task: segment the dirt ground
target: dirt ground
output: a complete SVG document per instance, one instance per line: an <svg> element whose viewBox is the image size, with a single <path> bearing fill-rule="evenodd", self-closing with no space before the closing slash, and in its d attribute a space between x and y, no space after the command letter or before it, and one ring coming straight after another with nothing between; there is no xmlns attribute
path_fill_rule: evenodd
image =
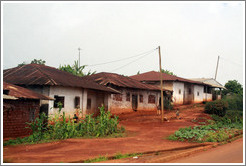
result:
<svg viewBox="0 0 246 166"><path fill-rule="evenodd" d="M5 146L3 149L3 155L4 161L19 163L58 163L79 162L100 156L111 156L121 152L121 154L128 153L141 153L153 151L160 151L175 148L186 147L192 145L196 145L199 143L194 143L171 141L164 139L172 134L177 130L184 127L189 126L199 125L199 122L205 121L205 118L209 118L209 116L203 113L204 108L196 105L191 105L187 106L179 106L181 119L176 119L175 111L165 111L164 116L168 118L169 121L161 122L161 116L156 114L156 111L141 111L119 114L120 124L124 126L127 133L127 137L115 138L106 138L84 139L69 139L55 142L29 145Z"/></svg>

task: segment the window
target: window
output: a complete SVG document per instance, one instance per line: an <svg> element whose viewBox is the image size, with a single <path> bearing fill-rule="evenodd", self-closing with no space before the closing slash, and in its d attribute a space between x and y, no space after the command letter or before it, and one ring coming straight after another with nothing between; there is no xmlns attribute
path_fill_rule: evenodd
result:
<svg viewBox="0 0 246 166"><path fill-rule="evenodd" d="M197 96L199 96L199 92L197 92Z"/></svg>
<svg viewBox="0 0 246 166"><path fill-rule="evenodd" d="M113 100L120 101L122 101L122 94L114 94L113 96Z"/></svg>
<svg viewBox="0 0 246 166"><path fill-rule="evenodd" d="M62 108L64 108L64 98L66 97L62 96L55 95L54 97L55 99L54 104L54 108L59 108L59 104L57 103L61 103L62 104Z"/></svg>
<svg viewBox="0 0 246 166"><path fill-rule="evenodd" d="M188 92L189 90L189 94L191 94L191 88L189 88Z"/></svg>
<svg viewBox="0 0 246 166"><path fill-rule="evenodd" d="M75 99L75 108L80 108L80 97L76 96Z"/></svg>
<svg viewBox="0 0 246 166"><path fill-rule="evenodd" d="M91 108L91 99L89 98L87 98L87 110L90 110Z"/></svg>
<svg viewBox="0 0 246 166"><path fill-rule="evenodd" d="M155 96L153 95L149 95L148 98L148 103L155 103Z"/></svg>
<svg viewBox="0 0 246 166"><path fill-rule="evenodd" d="M179 94L181 94L181 89L179 89Z"/></svg>
<svg viewBox="0 0 246 166"><path fill-rule="evenodd" d="M140 103L143 103L143 95L140 95L139 99Z"/></svg>
<svg viewBox="0 0 246 166"><path fill-rule="evenodd" d="M130 93L127 93L126 96L126 101L130 101Z"/></svg>
<svg viewBox="0 0 246 166"><path fill-rule="evenodd" d="M30 108L29 111L29 121L34 121L35 117L35 110L36 112L35 108Z"/></svg>

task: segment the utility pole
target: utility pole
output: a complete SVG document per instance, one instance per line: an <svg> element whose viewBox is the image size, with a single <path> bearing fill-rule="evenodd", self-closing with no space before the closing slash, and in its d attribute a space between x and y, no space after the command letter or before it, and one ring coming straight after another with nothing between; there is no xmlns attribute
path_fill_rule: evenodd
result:
<svg viewBox="0 0 246 166"><path fill-rule="evenodd" d="M80 68L80 52L81 48L80 47L78 48L79 52L79 62L78 63Z"/></svg>
<svg viewBox="0 0 246 166"><path fill-rule="evenodd" d="M164 110L163 95L163 86L162 73L161 68L162 70L161 63L161 55L160 46L158 46L159 54L159 60L160 74L160 80L161 94L161 115L162 113L161 117L162 123L164 119L164 111L162 110Z"/></svg>
<svg viewBox="0 0 246 166"><path fill-rule="evenodd" d="M215 79L216 80L218 68L219 60L219 55L218 57L217 64L216 68Z"/></svg>

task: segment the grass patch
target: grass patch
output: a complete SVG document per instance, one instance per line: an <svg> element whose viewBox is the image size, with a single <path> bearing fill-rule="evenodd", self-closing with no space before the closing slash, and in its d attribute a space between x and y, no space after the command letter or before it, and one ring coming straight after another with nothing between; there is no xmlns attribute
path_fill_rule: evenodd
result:
<svg viewBox="0 0 246 166"><path fill-rule="evenodd" d="M137 153L127 154L128 153L124 154L118 153L113 156L111 157L104 156L101 156L91 159L83 161L85 163L92 163L104 161L111 160L120 159L132 157L136 156L140 156L144 155L141 153Z"/></svg>
<svg viewBox="0 0 246 166"><path fill-rule="evenodd" d="M84 161L84 163L92 163L104 161L108 160L108 157L103 156L99 156L99 157L87 160Z"/></svg>

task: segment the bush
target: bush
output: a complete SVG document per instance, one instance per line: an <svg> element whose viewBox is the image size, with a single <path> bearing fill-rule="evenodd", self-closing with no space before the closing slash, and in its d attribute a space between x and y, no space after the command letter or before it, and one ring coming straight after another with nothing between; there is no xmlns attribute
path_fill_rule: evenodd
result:
<svg viewBox="0 0 246 166"><path fill-rule="evenodd" d="M226 113L227 108L228 110L228 103L226 101L220 100L216 100L211 102L206 103L205 108L205 112L209 114L214 114L220 116L224 116Z"/></svg>
<svg viewBox="0 0 246 166"><path fill-rule="evenodd" d="M228 109L233 110L243 110L243 97L242 95L234 94L230 94L232 95L224 96L222 100L228 103Z"/></svg>

